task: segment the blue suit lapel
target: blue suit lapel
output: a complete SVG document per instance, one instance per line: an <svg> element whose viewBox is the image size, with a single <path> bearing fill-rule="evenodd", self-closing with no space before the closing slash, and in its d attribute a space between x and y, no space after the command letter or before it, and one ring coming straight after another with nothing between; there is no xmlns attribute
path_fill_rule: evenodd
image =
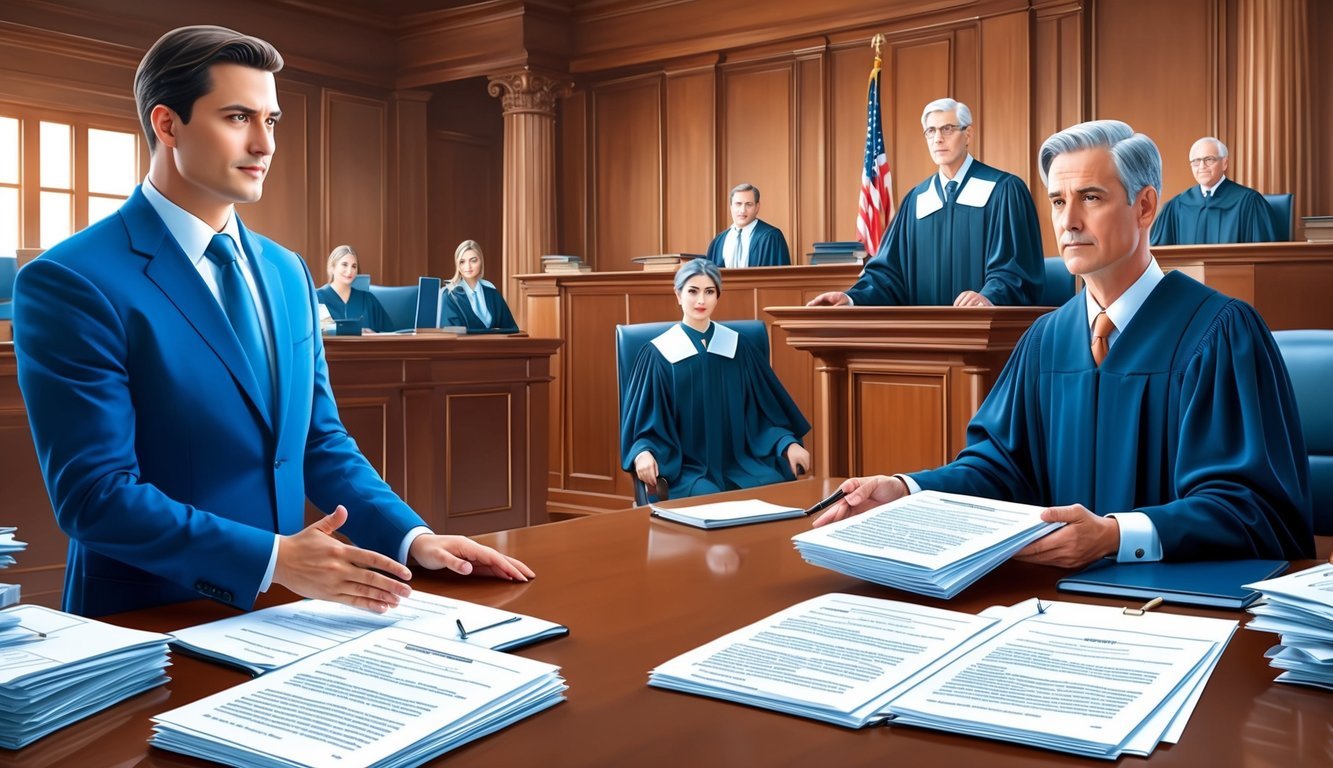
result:
<svg viewBox="0 0 1333 768"><path fill-rule="evenodd" d="M132 249L149 259L144 275L158 287L230 372L261 421L271 427L270 418L259 395L257 383L248 361L221 307L208 289L197 270L138 189L120 210L127 226Z"/></svg>

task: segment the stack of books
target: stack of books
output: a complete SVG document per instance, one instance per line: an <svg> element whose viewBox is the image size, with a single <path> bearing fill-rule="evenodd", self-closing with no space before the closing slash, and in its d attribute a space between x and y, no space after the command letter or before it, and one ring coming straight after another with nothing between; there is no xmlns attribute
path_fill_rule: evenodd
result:
<svg viewBox="0 0 1333 768"><path fill-rule="evenodd" d="M696 258L702 258L703 254L677 253L636 257L631 260L641 265L644 271L662 271L673 272L683 263Z"/></svg>
<svg viewBox="0 0 1333 768"><path fill-rule="evenodd" d="M1106 759L1150 755L1161 742L1177 743L1210 675L1237 626L1236 621L1031 599L1009 607L990 607L978 615L869 597L834 593L807 600L672 659L649 672L649 685L773 710L853 728L885 723L920 727Z"/></svg>
<svg viewBox="0 0 1333 768"><path fill-rule="evenodd" d="M1262 593L1264 601L1249 608L1254 617L1246 628L1280 634L1280 644L1268 652L1271 666L1284 671L1275 679L1279 682L1297 684L1333 690L1333 564L1325 563L1313 568L1245 585Z"/></svg>
<svg viewBox="0 0 1333 768"><path fill-rule="evenodd" d="M897 589L939 598L950 598L1033 541L1063 525L1041 521L1042 507L926 490L907 496L860 514L792 537L799 554L809 563Z"/></svg>
<svg viewBox="0 0 1333 768"><path fill-rule="evenodd" d="M814 251L806 254L809 265L863 263L867 255L865 248L859 241L832 241L814 243Z"/></svg>
<svg viewBox="0 0 1333 768"><path fill-rule="evenodd" d="M19 637L4 650L4 664L0 669L0 748L18 749L54 731L170 680L164 671L169 664L167 635L128 629L34 605L22 605L0 611L0 619L11 624L4 635Z"/></svg>
<svg viewBox="0 0 1333 768"><path fill-rule="evenodd" d="M0 569L13 565L16 561L13 555L26 549L27 543L15 540L16 527L10 526L0 526ZM20 585L14 584L0 583L0 608L8 607L17 604L20 600Z"/></svg>
<svg viewBox="0 0 1333 768"><path fill-rule="evenodd" d="M1333 241L1333 216L1309 216L1302 218L1304 230L1307 241L1314 242L1324 242Z"/></svg>
<svg viewBox="0 0 1333 768"><path fill-rule="evenodd" d="M580 256L552 254L541 256L543 271L549 273L573 273L592 272L592 267L583 263Z"/></svg>

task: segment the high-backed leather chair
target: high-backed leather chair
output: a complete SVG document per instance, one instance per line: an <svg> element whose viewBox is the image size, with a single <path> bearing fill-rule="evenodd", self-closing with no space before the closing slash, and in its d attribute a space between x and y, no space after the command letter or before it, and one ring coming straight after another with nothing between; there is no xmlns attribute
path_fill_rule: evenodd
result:
<svg viewBox="0 0 1333 768"><path fill-rule="evenodd" d="M1309 459L1314 515L1314 530L1317 535L1333 535L1333 398L1329 398L1330 384L1333 380L1333 329L1277 331L1273 334L1280 349L1292 382Z"/></svg>
<svg viewBox="0 0 1333 768"><path fill-rule="evenodd" d="M1076 294L1074 277L1067 269L1062 258L1057 256L1044 258L1044 283L1038 306L1060 306Z"/></svg>
<svg viewBox="0 0 1333 768"><path fill-rule="evenodd" d="M1293 194L1289 193L1264 194L1272 212L1273 225L1277 241L1291 241L1294 230L1294 219Z"/></svg>
<svg viewBox="0 0 1333 768"><path fill-rule="evenodd" d="M0 320L12 319L12 304L14 284L17 270L17 257L0 257Z"/></svg>
<svg viewBox="0 0 1333 768"><path fill-rule="evenodd" d="M623 428L625 420L626 388L636 360L643 347L676 323L671 321L616 326L616 365L618 386L620 422ZM767 327L762 320L735 320L721 323L736 331L766 359L769 355L769 340ZM649 491L631 469L630 474L633 481L635 503L640 506L649 503Z"/></svg>
<svg viewBox="0 0 1333 768"><path fill-rule="evenodd" d="M411 329L416 327L415 319L417 306L418 287L414 285L404 286L387 286L371 284L369 288L370 293L377 299L391 320L395 330Z"/></svg>

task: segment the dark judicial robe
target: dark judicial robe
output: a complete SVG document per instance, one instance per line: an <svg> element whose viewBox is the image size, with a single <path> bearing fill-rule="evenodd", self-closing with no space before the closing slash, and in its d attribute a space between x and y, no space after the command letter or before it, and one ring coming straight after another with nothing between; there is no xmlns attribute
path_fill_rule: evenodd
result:
<svg viewBox="0 0 1333 768"><path fill-rule="evenodd" d="M714 321L704 334L679 323L643 347L636 360L626 389L621 432L622 468L632 472L636 455L646 449L653 454L674 498L763 485L794 479L784 452L809 430L809 425L765 359L735 331Z"/></svg>
<svg viewBox="0 0 1333 768"><path fill-rule="evenodd" d="M1164 560L1314 557L1308 462L1291 385L1275 342L1255 310L1175 271L1164 276L1113 345L1099 370L1092 361L1084 294L1037 320L1021 340L995 386L968 427L968 445L951 464L911 476L923 487L1048 506L1082 504L1096 514L1135 511L1147 514L1159 533Z"/></svg>
<svg viewBox="0 0 1333 768"><path fill-rule="evenodd" d="M751 235L747 266L752 267L790 265L791 261L788 246L781 230L761 220L756 220L755 227ZM724 244L729 235L733 237L734 227L728 227L716 236L707 248L706 258L720 267L724 267Z"/></svg>
<svg viewBox="0 0 1333 768"><path fill-rule="evenodd" d="M1040 299L1044 277L1040 230L1033 201L1026 184L1019 178L973 159L954 202L948 203L937 172L905 196L875 256L868 260L859 281L846 292L857 306L892 305L950 305L965 290L978 291L995 305L1033 305Z"/></svg>
<svg viewBox="0 0 1333 768"><path fill-rule="evenodd" d="M1224 178L1206 202L1199 185L1195 185L1171 199L1158 214L1150 233L1152 245L1169 245L1268 242L1276 240L1271 208L1265 198L1254 190Z"/></svg>
<svg viewBox="0 0 1333 768"><path fill-rule="evenodd" d="M461 326L466 328L468 333L517 333L519 329L506 301L492 283L483 279L479 284L482 291L482 298L490 315L490 324L483 323L472 307L465 287L460 284L445 290L441 300L441 326Z"/></svg>
<svg viewBox="0 0 1333 768"><path fill-rule="evenodd" d="M378 332L387 332L396 330L393 322L377 299L368 291L352 288L348 301L344 302L331 285L327 285L316 290L319 303L328 307L332 317L336 319L361 319L363 327Z"/></svg>

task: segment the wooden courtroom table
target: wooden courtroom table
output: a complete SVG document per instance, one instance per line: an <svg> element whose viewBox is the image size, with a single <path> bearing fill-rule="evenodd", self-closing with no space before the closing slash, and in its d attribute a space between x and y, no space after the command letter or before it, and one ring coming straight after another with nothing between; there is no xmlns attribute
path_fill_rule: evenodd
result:
<svg viewBox="0 0 1333 768"><path fill-rule="evenodd" d="M561 344L560 340L491 335L461 337L441 336L378 335L326 338L331 381L342 419L370 463L437 532L472 534L546 522L550 357ZM0 345L0 464L3 468L4 501L0 506L0 525L18 525L18 538L30 544L0 579L20 583L24 602L59 607L68 541L57 525L41 476L16 375L12 342ZM319 513L308 509L307 520Z"/></svg>
<svg viewBox="0 0 1333 768"><path fill-rule="evenodd" d="M648 688L647 671L676 655L807 598L831 592L862 594L972 612L1033 597L1121 606L1125 601L1057 593L1054 583L1064 570L1009 562L947 602L877 586L803 563L789 539L810 524L804 519L707 531L653 519L642 508L478 537L531 564L539 578L525 585L416 572L417 588L565 623L571 634L519 650L517 654L559 665L570 687L567 701L434 761L440 766L831 766L1089 766L1096 761L1001 742L912 728L875 727L855 730L707 698ZM1214 672L1179 744L1159 746L1150 759L1153 766L1270 766L1288 768L1328 764L1333 736L1333 698L1326 692L1275 683L1263 652L1276 642L1275 635L1238 629ZM15 753L0 752L0 766L203 766L209 764L146 747L152 715L244 681L243 673L175 654L167 689L145 694ZM118 624L163 632L228 615L232 612L207 600L111 617ZM718 499L754 497L804 507L836 488L837 480L808 480L714 496ZM1165 606L1161 610L1244 620L1249 614ZM1333 539L1319 540L1325 558Z"/></svg>

